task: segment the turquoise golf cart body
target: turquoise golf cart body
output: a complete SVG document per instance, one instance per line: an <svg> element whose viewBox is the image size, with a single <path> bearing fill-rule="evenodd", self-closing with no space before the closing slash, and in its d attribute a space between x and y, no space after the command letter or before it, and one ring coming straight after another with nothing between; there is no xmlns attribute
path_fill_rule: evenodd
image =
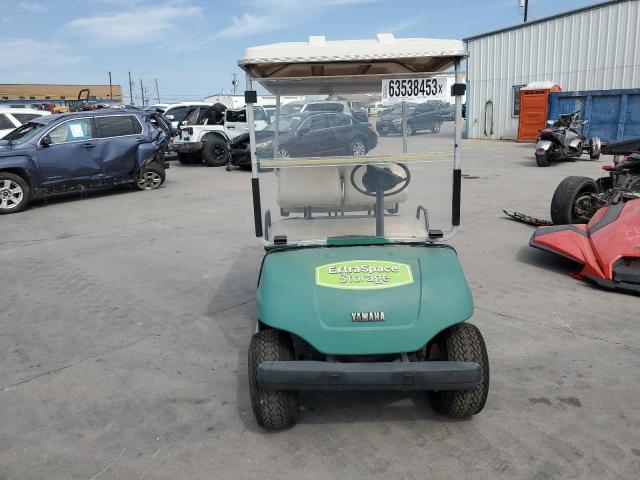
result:
<svg viewBox="0 0 640 480"><path fill-rule="evenodd" d="M320 37L311 37L308 42L279 44L248 48L239 64L247 73L245 100L249 106L257 102L256 84L276 97L276 116L266 129L255 132L251 108L247 108L252 169L252 191L256 235L266 249L258 283L256 329L249 348L249 379L252 408L259 425L270 430L289 427L298 420L299 390L427 390L435 410L456 418L477 414L486 402L489 382L489 364L483 338L477 328L466 322L473 314L473 300L456 252L448 243L460 225L460 121L464 85L461 81L460 63L468 54L458 40L398 39L388 33L371 40L332 42ZM384 103L400 111L399 135L377 138L374 118L364 123L360 117L322 109L322 102L356 105ZM455 103L456 119L435 132L419 134L408 122L408 112L418 104L446 101ZM289 95L315 102L318 111L281 115L281 102Z"/></svg>

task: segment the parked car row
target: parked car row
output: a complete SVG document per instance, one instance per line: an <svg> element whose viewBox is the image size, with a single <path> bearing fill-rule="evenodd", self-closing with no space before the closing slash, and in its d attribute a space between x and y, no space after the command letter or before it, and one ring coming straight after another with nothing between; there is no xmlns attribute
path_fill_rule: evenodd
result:
<svg viewBox="0 0 640 480"><path fill-rule="evenodd" d="M423 130L427 130L433 133L438 133L444 121L452 120L454 116L454 112L449 104L441 101L430 101L423 103L406 103L403 107L402 103L396 104L392 107L383 111L376 125L376 129L381 136L397 133L402 133L403 125L402 127L403 108L406 110L406 126L408 135L413 135L419 131Z"/></svg>
<svg viewBox="0 0 640 480"><path fill-rule="evenodd" d="M15 129L35 118L45 115L50 115L51 113L47 111L42 111L26 108L4 108L0 107L0 139L2 138Z"/></svg>
<svg viewBox="0 0 640 480"><path fill-rule="evenodd" d="M0 141L0 214L19 212L28 206L32 200L65 193L106 188L124 184L133 184L142 190L157 189L165 180L164 153L171 138L173 128L161 114L137 109L102 109L82 112L39 116L31 119L6 135Z"/></svg>

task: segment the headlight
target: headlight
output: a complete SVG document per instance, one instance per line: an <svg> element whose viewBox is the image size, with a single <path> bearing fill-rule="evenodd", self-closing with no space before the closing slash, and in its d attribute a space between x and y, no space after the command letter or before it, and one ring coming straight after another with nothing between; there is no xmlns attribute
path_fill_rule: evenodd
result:
<svg viewBox="0 0 640 480"><path fill-rule="evenodd" d="M394 118L392 121L392 123L397 124L398 124L398 125L402 123L402 119L400 118Z"/></svg>

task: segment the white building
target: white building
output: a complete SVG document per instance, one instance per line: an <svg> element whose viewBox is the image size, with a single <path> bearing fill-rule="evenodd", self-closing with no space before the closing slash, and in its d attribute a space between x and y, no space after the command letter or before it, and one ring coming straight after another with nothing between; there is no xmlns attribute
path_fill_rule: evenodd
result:
<svg viewBox="0 0 640 480"><path fill-rule="evenodd" d="M470 54L467 66L466 134L468 138L512 139L517 137L519 109L519 88L534 81L548 81L557 83L563 91L625 89L640 87L640 0L613 0L464 39ZM488 126L493 123L493 134Z"/></svg>

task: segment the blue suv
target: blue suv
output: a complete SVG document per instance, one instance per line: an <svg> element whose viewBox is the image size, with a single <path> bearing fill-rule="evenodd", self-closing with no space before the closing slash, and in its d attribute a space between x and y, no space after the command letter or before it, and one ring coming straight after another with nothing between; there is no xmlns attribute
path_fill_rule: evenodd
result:
<svg viewBox="0 0 640 480"><path fill-rule="evenodd" d="M50 195L104 188L131 183L144 190L157 188L165 181L165 166L163 156L172 134L171 126L166 119L159 114L133 109L104 109L98 110L38 117L16 129L0 140L0 214L20 212L34 199L42 199Z"/></svg>

